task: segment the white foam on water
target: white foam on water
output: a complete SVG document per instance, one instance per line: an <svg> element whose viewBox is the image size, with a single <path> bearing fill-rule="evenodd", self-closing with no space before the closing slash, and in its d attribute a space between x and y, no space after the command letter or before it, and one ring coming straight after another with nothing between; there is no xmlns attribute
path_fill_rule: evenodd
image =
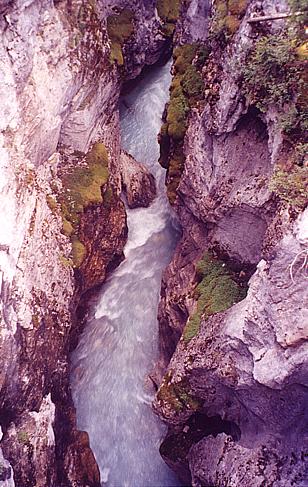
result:
<svg viewBox="0 0 308 487"><path fill-rule="evenodd" d="M151 403L154 393L146 379L157 359L158 330L157 315L162 272L170 260L176 241L169 205L166 198L164 184L165 172L158 164L159 151L157 137L161 124L161 115L168 97L170 78L170 64L154 70L139 84L138 88L125 97L125 105L121 109L121 124L122 146L138 160L148 165L157 180L158 196L148 209L127 210L129 234L125 252L125 259L103 286L93 317L88 323L77 348L72 357L72 376L71 381L74 401L77 411L78 428L89 432L90 443L99 465L103 484L109 487L170 487L180 485L159 455L159 445L166 429L151 410Z"/></svg>

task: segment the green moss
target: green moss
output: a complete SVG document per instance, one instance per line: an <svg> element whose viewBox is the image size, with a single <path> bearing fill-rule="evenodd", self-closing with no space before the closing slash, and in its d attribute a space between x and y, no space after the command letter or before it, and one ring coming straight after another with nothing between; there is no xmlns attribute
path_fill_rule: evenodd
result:
<svg viewBox="0 0 308 487"><path fill-rule="evenodd" d="M108 35L111 41L111 48L110 59L111 63L117 62L116 63L121 66L124 64L123 52L122 49L124 44L131 36L134 32L134 27L133 23L134 15L129 9L124 9L118 14L114 15L110 15L107 19L107 29Z"/></svg>
<svg viewBox="0 0 308 487"><path fill-rule="evenodd" d="M17 438L19 442L20 443L24 445L28 444L29 442L29 436L28 432L24 430L19 430L17 434Z"/></svg>
<svg viewBox="0 0 308 487"><path fill-rule="evenodd" d="M56 200L50 195L47 195L46 197L46 201L48 206L53 213L56 212L56 211L58 207Z"/></svg>
<svg viewBox="0 0 308 487"><path fill-rule="evenodd" d="M72 255L73 265L75 268L79 268L84 260L84 259L86 255L86 249L84 245L79 240L75 239L72 242Z"/></svg>
<svg viewBox="0 0 308 487"><path fill-rule="evenodd" d="M215 5L214 15L211 27L211 34L214 38L223 40L225 43L228 39L229 41L237 31L240 25L240 21L244 15L246 11L248 4L248 0L218 0Z"/></svg>
<svg viewBox="0 0 308 487"><path fill-rule="evenodd" d="M202 97L204 87L204 83L200 74L195 66L190 65L186 70L183 76L182 81L183 90L188 97L196 100Z"/></svg>
<svg viewBox="0 0 308 487"><path fill-rule="evenodd" d="M86 156L86 165L78 167L64 176L63 181L64 191L61 200L61 208L64 225L68 233L72 233L65 221L69 221L74 228L79 222L79 216L88 205L102 203L102 198L101 187L107 183L109 174L108 169L108 158L106 150L102 143L95 143Z"/></svg>
<svg viewBox="0 0 308 487"><path fill-rule="evenodd" d="M160 17L164 24L162 30L166 37L172 37L174 32L176 23L179 17L181 0L157 0L157 4L156 4L159 17Z"/></svg>
<svg viewBox="0 0 308 487"><path fill-rule="evenodd" d="M61 256L60 254L59 259L61 263L64 267L73 267L73 261L70 259L69 259L62 255Z"/></svg>
<svg viewBox="0 0 308 487"><path fill-rule="evenodd" d="M186 130L186 119L189 112L189 107L187 99L183 93L182 89L176 89L171 94L170 103L168 107L167 116L166 120L168 125L168 135L172 138L176 140L183 140Z"/></svg>
<svg viewBox="0 0 308 487"><path fill-rule="evenodd" d="M120 66L122 66L124 65L124 61L122 49L121 44L120 44L116 42L113 42L111 43L110 60L112 64L116 63Z"/></svg>
<svg viewBox="0 0 308 487"><path fill-rule="evenodd" d="M159 137L160 147L160 157L159 162L163 167L168 169L167 178L167 192L170 203L174 203L176 198L176 192L180 179L184 165L183 142L187 128L187 123L189 112L203 97L203 92L204 84L200 72L210 52L203 46L196 44L186 44L176 48L173 53L174 61L174 69L175 73L170 88L170 100L167 106L167 114L165 123L162 126Z"/></svg>
<svg viewBox="0 0 308 487"><path fill-rule="evenodd" d="M246 288L241 287L232 277L232 274L223 262L215 258L211 253L207 252L202 259L197 265L196 269L198 273L203 278L196 288L195 294L197 301L197 307L196 311L189 319L183 331L183 338L186 344L199 333L201 318L205 319L212 315L223 311L231 307L231 306L244 298L246 294Z"/></svg>
<svg viewBox="0 0 308 487"><path fill-rule="evenodd" d="M65 235L69 237L74 233L74 228L71 222L67 220L67 219L63 217L62 220L62 225L63 223L62 230L64 234Z"/></svg>
<svg viewBox="0 0 308 487"><path fill-rule="evenodd" d="M158 0L156 6L157 4L157 9L159 17L165 22L176 23L177 19L179 18L180 8L180 0Z"/></svg>
<svg viewBox="0 0 308 487"><path fill-rule="evenodd" d="M62 230L64 234L71 237L73 247L72 252L73 265L78 269L85 257L85 249L82 243L77 239L78 235L80 216L88 206L95 205L103 203L102 188L107 185L109 175L108 166L108 155L104 144L97 142L86 155L83 155L84 160L84 164L77 167L67 172L62 179L63 187L63 191L59 198L61 205L61 211L63 226Z"/></svg>
<svg viewBox="0 0 308 487"><path fill-rule="evenodd" d="M302 167L296 166L289 172L285 171L280 168L276 169L270 183L270 189L283 201L288 204L293 208L298 210L302 210L306 207L308 200L308 167Z"/></svg>
<svg viewBox="0 0 308 487"><path fill-rule="evenodd" d="M35 327L38 327L40 323L40 320L38 315L37 314L33 314L32 317L32 322Z"/></svg>
<svg viewBox="0 0 308 487"><path fill-rule="evenodd" d="M228 8L231 14L234 15L241 17L242 16L245 14L248 4L248 0L229 0L228 3Z"/></svg>
<svg viewBox="0 0 308 487"><path fill-rule="evenodd" d="M198 46L197 44L186 44L179 46L175 49L173 53L174 61L174 68L176 72L180 74L184 74L187 69L191 64L197 54Z"/></svg>
<svg viewBox="0 0 308 487"><path fill-rule="evenodd" d="M182 380L176 383L172 382L172 372L168 372L164 378L162 383L157 394L157 399L162 402L169 405L174 411L179 412L188 409L193 411L197 411L201 405L201 401L193 395L191 394L189 382L186 380Z"/></svg>

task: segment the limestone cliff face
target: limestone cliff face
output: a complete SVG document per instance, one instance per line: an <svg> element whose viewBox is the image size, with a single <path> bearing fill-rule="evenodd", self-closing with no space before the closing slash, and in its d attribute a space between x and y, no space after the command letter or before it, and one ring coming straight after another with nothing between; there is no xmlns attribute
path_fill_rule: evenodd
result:
<svg viewBox="0 0 308 487"><path fill-rule="evenodd" d="M154 409L169 426L169 432L161 447L162 457L183 479L195 486L270 486L306 485L307 481L303 464L307 393L307 315L305 311L305 270L307 251L307 210L303 213L303 206L296 209L272 192L277 165L290 156L279 116L291 106L287 104L279 110L278 101L258 109L256 101L245 90L242 71L254 46L262 36L279 36L284 27L284 20L254 25L247 22L252 15L266 15L287 11L287 3L251 1L247 2L214 2L211 18L194 24L187 17L177 31L178 44L185 44L197 40L210 48L200 74L203 84L201 101L189 100L190 110L182 143L183 163L175 168L174 161L180 160L174 148L174 131L169 129L173 114L169 110L166 119L170 137L169 148L167 184L169 194L183 229L183 235L171 263L164 274L159 314L162 362L168 367L154 403ZM176 51L175 72L186 97L188 91L182 50ZM197 2L192 2L189 8L201 13ZM179 93L172 89L170 107ZM303 195L307 202L307 188L304 183ZM198 49L193 64L198 68Z"/></svg>
<svg viewBox="0 0 308 487"><path fill-rule="evenodd" d="M134 0L128 2L86 1L22 1L0 3L1 20L0 95L2 109L0 145L1 182L0 287L0 368L0 422L3 432L1 445L6 461L0 454L0 485L13 485L13 472L16 486L99 485L99 473L85 433L76 431L75 418L68 383L68 354L71 335L75 336L74 314L81 294L103 282L107 273L120 262L127 234L125 208L119 197L121 185L119 157L120 153L118 99L122 81L139 74L143 66L155 62L166 46L166 39L160 32L160 22L155 13L154 2L145 3ZM111 24L119 22L123 8L129 9L127 33L120 42L121 59L112 58L113 42ZM85 156L96 140L104 144L108 158L104 168L101 160L91 160ZM84 198L76 211L76 194Z"/></svg>

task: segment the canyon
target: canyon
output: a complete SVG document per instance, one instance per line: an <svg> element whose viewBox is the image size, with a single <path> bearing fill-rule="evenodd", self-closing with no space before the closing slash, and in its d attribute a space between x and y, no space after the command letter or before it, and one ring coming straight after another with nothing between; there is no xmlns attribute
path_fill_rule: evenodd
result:
<svg viewBox="0 0 308 487"><path fill-rule="evenodd" d="M75 0L0 0L1 27L0 96L2 103L0 147L1 180L0 287L0 487L93 487L103 485L152 487L155 478L160 486L270 487L307 486L305 459L307 448L307 305L306 280L308 229L306 144L302 106L307 101L301 87L305 78L301 29L304 14L265 22L250 22L255 16L270 16L303 8L301 3L272 0L209 1ZM172 69L166 62L173 52ZM159 130L160 156L156 139Z"/></svg>

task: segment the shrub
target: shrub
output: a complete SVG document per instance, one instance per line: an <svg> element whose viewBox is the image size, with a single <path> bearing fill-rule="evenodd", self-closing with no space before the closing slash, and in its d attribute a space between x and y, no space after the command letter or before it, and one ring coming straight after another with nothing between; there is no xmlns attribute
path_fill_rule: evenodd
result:
<svg viewBox="0 0 308 487"><path fill-rule="evenodd" d="M308 119L307 110L304 106L301 110L301 108L292 105L288 112L284 113L281 117L280 121L280 125L283 130L285 134L291 134L296 132L303 133L308 130Z"/></svg>
<svg viewBox="0 0 308 487"><path fill-rule="evenodd" d="M223 311L231 307L231 306L244 298L247 290L241 286L234 280L231 272L223 262L217 259L208 251L196 267L197 273L203 278L196 288L195 294L197 299L197 307L196 311L188 320L183 332L184 343L188 343L192 338L198 334L202 317L205 319L212 315Z"/></svg>
<svg viewBox="0 0 308 487"><path fill-rule="evenodd" d="M172 23L176 23L177 20L179 16L180 10L180 0L157 0L157 4L156 4L159 17L165 22Z"/></svg>
<svg viewBox="0 0 308 487"><path fill-rule="evenodd" d="M292 100L299 78L299 71L295 64L296 59L294 47L292 45L289 38L282 34L262 37L256 44L249 56L243 70L244 86L244 91L252 100L260 110L264 111L269 104L276 104L278 108L282 108L284 104Z"/></svg>
<svg viewBox="0 0 308 487"><path fill-rule="evenodd" d="M302 210L307 206L308 200L308 168L304 167L294 166L292 170L288 172L280 168L275 171L270 183L270 188L281 200L290 205L293 209Z"/></svg>

